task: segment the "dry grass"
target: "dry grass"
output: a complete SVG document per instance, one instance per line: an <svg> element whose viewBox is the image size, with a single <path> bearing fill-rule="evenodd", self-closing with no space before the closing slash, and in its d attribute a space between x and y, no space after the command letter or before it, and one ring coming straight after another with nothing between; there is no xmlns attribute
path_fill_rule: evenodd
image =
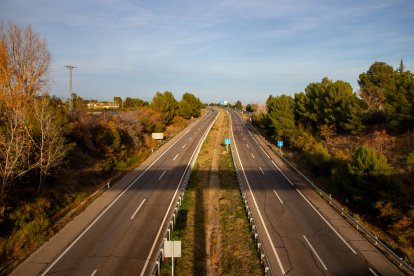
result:
<svg viewBox="0 0 414 276"><path fill-rule="evenodd" d="M201 150L190 179L181 209L177 218L177 225L173 237L182 241L182 257L177 260L175 271L177 275L258 275L262 273L253 243L238 186L237 177L232 162L230 153L226 153L225 148L222 144L224 137L228 137L228 117L223 111L216 123L212 128ZM170 263L163 267L162 276L171 274Z"/></svg>

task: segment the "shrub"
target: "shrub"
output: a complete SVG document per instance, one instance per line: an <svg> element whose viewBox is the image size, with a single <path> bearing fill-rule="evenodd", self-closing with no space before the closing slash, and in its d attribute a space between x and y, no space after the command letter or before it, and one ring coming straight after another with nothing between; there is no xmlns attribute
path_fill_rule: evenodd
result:
<svg viewBox="0 0 414 276"><path fill-rule="evenodd" d="M349 173L352 175L361 176L378 176L389 175L391 172L391 168L388 164L387 160L384 156L380 155L373 149L364 145L357 148L354 152L352 160L353 160L348 166Z"/></svg>
<svg viewBox="0 0 414 276"><path fill-rule="evenodd" d="M412 175L414 172L414 151L410 153L407 157L406 161L406 165L407 171L411 173Z"/></svg>
<svg viewBox="0 0 414 276"><path fill-rule="evenodd" d="M11 219L15 221L15 230L9 237L2 252L9 257L20 257L25 255L30 250L45 240L48 235L48 229L50 222L46 211L50 206L50 202L44 198L39 198L33 203L27 203L22 207L17 209L10 217Z"/></svg>
<svg viewBox="0 0 414 276"><path fill-rule="evenodd" d="M354 199L355 202L363 203L367 208L375 207L371 204L377 201L382 192L388 193L394 190L398 186L396 180L390 177L391 173L391 168L384 156L380 155L373 149L363 145L363 146L356 148L353 153L351 161L347 165L347 170L343 173L344 175L340 181L342 187L349 197Z"/></svg>

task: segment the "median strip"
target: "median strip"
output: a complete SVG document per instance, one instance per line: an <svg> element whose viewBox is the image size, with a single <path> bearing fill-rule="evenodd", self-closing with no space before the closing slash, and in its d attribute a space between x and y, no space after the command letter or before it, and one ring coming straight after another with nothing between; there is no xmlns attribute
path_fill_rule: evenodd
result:
<svg viewBox="0 0 414 276"><path fill-rule="evenodd" d="M251 235L240 192L237 177L231 157L231 153L227 151L223 142L224 138L230 137L227 114L221 111L220 116L210 132L201 150L194 168L191 174L171 238L173 240L182 240L182 257L177 259L174 269L177 275L245 275L249 274L258 275L262 274L253 239ZM162 274L170 274L171 259L162 266Z"/></svg>

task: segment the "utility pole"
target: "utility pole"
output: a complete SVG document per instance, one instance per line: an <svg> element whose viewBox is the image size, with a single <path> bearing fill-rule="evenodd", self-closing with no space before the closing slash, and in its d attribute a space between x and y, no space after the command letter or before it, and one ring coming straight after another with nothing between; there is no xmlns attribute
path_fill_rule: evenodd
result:
<svg viewBox="0 0 414 276"><path fill-rule="evenodd" d="M69 69L69 110L71 111L73 110L72 93L73 93L72 88L72 69L76 68L78 68L71 65L66 65L65 67Z"/></svg>

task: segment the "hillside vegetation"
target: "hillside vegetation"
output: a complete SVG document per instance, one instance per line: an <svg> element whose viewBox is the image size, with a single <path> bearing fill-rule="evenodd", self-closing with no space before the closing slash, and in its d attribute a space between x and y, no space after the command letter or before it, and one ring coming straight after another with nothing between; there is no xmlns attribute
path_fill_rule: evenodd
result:
<svg viewBox="0 0 414 276"><path fill-rule="evenodd" d="M0 274L7 272L11 264L24 258L57 231L92 199L98 195L107 182L142 162L160 143L151 139L151 132L162 132L167 139L179 130L186 126L191 118L200 116L203 105L192 93L185 93L180 101L176 100L171 92L156 93L150 103L137 99L126 98L121 107L110 111L100 111L88 112L87 102L75 94L66 102L48 95L47 69L51 59L44 40L28 26L24 27L10 23L9 25L0 25L0 231ZM123 101L119 97L115 97L114 101Z"/></svg>
<svg viewBox="0 0 414 276"><path fill-rule="evenodd" d="M284 140L296 162L310 174L316 177L325 190L333 195L345 205L371 225L371 229L388 242L400 256L404 254L407 261L414 263L414 87L414 74L406 70L402 60L399 68L395 69L383 62L374 62L367 71L359 75L360 93L354 93L350 84L340 80L335 81L325 78L320 82L311 83L300 93L293 95L268 96L266 112L255 113L253 122L275 140Z"/></svg>

